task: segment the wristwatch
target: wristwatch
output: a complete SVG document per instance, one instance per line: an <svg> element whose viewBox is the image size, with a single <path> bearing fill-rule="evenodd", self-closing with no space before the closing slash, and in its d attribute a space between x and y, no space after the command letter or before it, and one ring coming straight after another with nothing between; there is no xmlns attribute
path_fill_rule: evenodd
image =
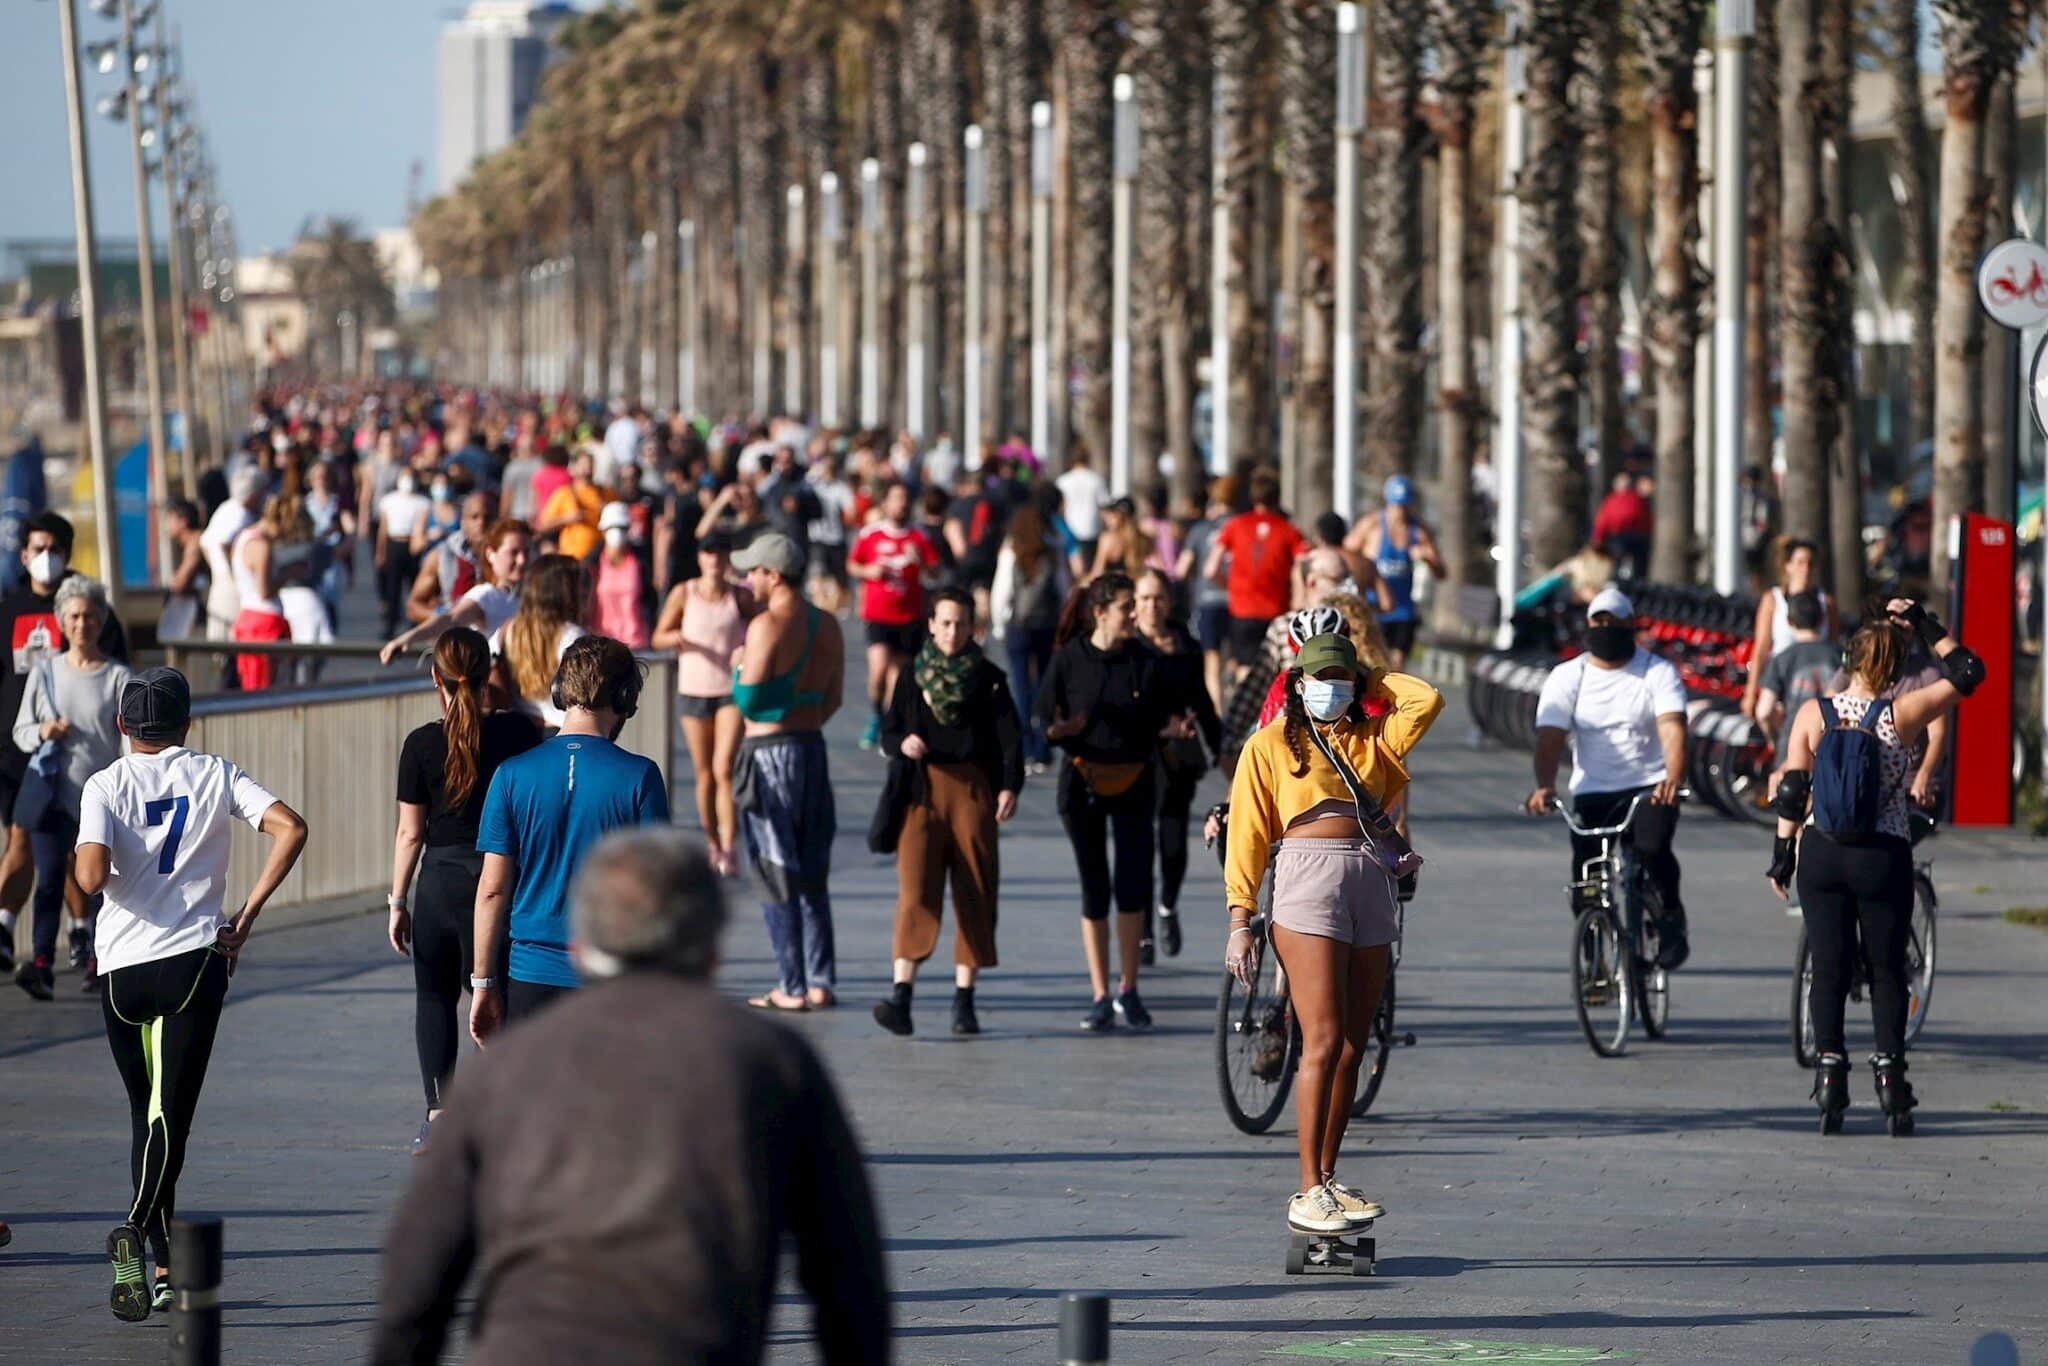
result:
<svg viewBox="0 0 2048 1366"><path fill-rule="evenodd" d="M406 897L387 894L386 901L390 909L403 911L407 909L408 903Z"/></svg>
<svg viewBox="0 0 2048 1366"><path fill-rule="evenodd" d="M496 983L494 977L479 977L472 975L469 979L469 983L473 992L479 992L493 989Z"/></svg>

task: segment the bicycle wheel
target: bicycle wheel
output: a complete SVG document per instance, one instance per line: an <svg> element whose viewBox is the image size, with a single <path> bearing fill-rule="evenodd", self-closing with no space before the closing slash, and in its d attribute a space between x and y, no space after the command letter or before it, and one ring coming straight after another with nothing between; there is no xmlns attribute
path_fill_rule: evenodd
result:
<svg viewBox="0 0 2048 1366"><path fill-rule="evenodd" d="M1908 1012L1904 1034L1908 1048L1916 1042L1924 1025L1931 999L1936 969L1936 898L1931 879L1923 869L1916 869L1914 880L1915 900L1907 947Z"/></svg>
<svg viewBox="0 0 2048 1366"><path fill-rule="evenodd" d="M1637 864L1639 919L1635 941L1637 951L1633 957L1631 986L1635 993L1634 1009L1648 1037L1654 1040L1664 1038L1668 1025L1669 1003L1669 973L1656 964L1662 948L1658 927L1662 924L1662 908L1659 894Z"/></svg>
<svg viewBox="0 0 2048 1366"><path fill-rule="evenodd" d="M1371 1039L1367 1054L1362 1063L1358 1093L1350 1111L1352 1118L1363 1117L1372 1105L1382 1084L1394 1042L1395 1002L1395 975L1391 970L1386 979L1373 1022Z"/></svg>
<svg viewBox="0 0 2048 1366"><path fill-rule="evenodd" d="M1216 1061L1219 1089L1224 1108L1234 1126L1246 1134L1264 1133L1275 1122L1285 1104L1299 1059L1300 1037L1289 1001L1279 986L1277 958L1261 938L1257 951L1258 964L1249 989L1226 971L1219 994L1216 1025Z"/></svg>
<svg viewBox="0 0 2048 1366"><path fill-rule="evenodd" d="M1592 907L1582 912L1575 923L1572 962L1572 984L1577 1015L1588 1042L1598 1056L1621 1056L1626 1046L1631 1019L1632 977L1631 955L1624 951L1618 924L1605 907Z"/></svg>
<svg viewBox="0 0 2048 1366"><path fill-rule="evenodd" d="M1812 954L1804 927L1799 932L1792 980L1791 1035L1795 1060L1802 1069L1811 1069L1814 1065L1816 1050L1811 1003L1813 976Z"/></svg>

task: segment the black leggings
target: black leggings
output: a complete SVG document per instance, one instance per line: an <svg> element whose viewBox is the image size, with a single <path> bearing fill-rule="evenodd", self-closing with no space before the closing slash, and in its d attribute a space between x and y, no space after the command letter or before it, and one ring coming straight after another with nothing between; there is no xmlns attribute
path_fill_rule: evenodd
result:
<svg viewBox="0 0 2048 1366"><path fill-rule="evenodd" d="M1845 845L1808 828L1800 842L1796 882L1814 965L1810 1002L1817 1052L1844 1054L1844 1016L1859 937L1871 987L1871 1004L1876 1053L1903 1056L1907 1008L1906 953L1913 903L1913 871L1910 844L1902 838L1881 835L1873 844Z"/></svg>
<svg viewBox="0 0 2048 1366"><path fill-rule="evenodd" d="M440 1109L447 1081L452 1077L465 1024L459 1007L473 967L474 907L483 856L471 847L427 847L422 857L412 903L412 954L416 987L415 1032L419 1064L429 1110Z"/></svg>
<svg viewBox="0 0 2048 1366"><path fill-rule="evenodd" d="M104 977L103 1008L110 1045L129 1098L132 1126L131 1175L135 1193L127 1219L147 1236L160 1267L167 1264L169 1223L175 1208L175 1188L228 987L229 960L209 945L172 957L117 969Z"/></svg>
<svg viewBox="0 0 2048 1366"><path fill-rule="evenodd" d="M1058 808L1072 846L1082 884L1082 918L1096 921L1107 917L1113 899L1119 914L1144 914L1150 909L1152 894L1152 864L1154 852L1155 786L1150 765L1133 786L1115 797L1099 796L1091 792L1070 763L1061 769ZM1112 875L1110 844L1114 841L1114 871Z"/></svg>
<svg viewBox="0 0 2048 1366"><path fill-rule="evenodd" d="M1188 843L1191 806L1203 776L1202 769L1183 770L1162 763L1159 767L1158 790L1157 839L1160 876L1159 903L1166 908L1176 909L1188 866Z"/></svg>

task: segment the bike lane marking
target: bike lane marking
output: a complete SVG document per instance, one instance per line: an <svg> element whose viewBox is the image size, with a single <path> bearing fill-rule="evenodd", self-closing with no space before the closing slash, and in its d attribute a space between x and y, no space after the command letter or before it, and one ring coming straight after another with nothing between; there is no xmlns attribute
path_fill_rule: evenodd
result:
<svg viewBox="0 0 2048 1366"><path fill-rule="evenodd" d="M1631 1360L1633 1354L1612 1348L1455 1338L1434 1338L1402 1333L1368 1333L1321 1345L1301 1345L1274 1349L1275 1354L1324 1359L1385 1362L1488 1363L1492 1366L1576 1366L1580 1363Z"/></svg>

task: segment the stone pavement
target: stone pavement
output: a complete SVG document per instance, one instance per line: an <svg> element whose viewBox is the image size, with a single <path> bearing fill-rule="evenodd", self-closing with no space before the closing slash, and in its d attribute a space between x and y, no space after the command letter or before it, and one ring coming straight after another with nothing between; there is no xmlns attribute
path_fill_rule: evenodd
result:
<svg viewBox="0 0 2048 1366"><path fill-rule="evenodd" d="M1378 1280L1285 1277L1282 1204L1294 1181L1292 1115L1258 1139L1234 1132L1216 1101L1211 1034L1221 941L1215 862L1197 849L1188 951L1147 979L1153 1034L1085 1037L1076 1027L1084 999L1072 867L1042 780L1004 838L1003 963L981 989L982 1039L946 1034L944 949L920 994L916 1037L884 1036L865 1013L885 984L894 871L860 844L881 766L852 747L856 715L834 727L843 830L836 879L845 1008L795 1021L828 1055L870 1155L888 1238L902 1361L1052 1360L1059 1292L1095 1288L1114 1297L1114 1361L1279 1360L1277 1354L1361 1360L1959 1362L1980 1330L2003 1327L2037 1354L2048 1341L2048 1240L2039 1223L2048 1171L2048 935L2002 922L2000 909L2048 901L2048 857L2023 843L1947 834L1931 847L1943 896L1939 984L1916 1064L1921 1135L1888 1140L1862 1071L1844 1136L1821 1141L1785 1023L1795 927L1762 885L1763 836L1700 811L1680 829L1696 953L1675 984L1671 1038L1604 1062L1585 1047L1568 1002L1561 828L1516 815L1527 758L1468 746L1461 697L1417 756L1416 842L1431 862L1410 922L1398 1000L1419 1045L1397 1053L1373 1116L1353 1129L1345 1175L1388 1204ZM182 1186L186 1209L226 1215L228 1360L254 1364L360 1361L386 1212L409 1174L405 1149L421 1107L411 1044L410 970L382 945L380 916L260 933L234 988ZM0 997L0 1212L17 1234L0 1259L0 1362L159 1362L165 1325L122 1326L105 1311L101 1241L124 1199L127 1121L97 1013L67 979L57 1005ZM770 969L757 911L741 899L722 979L734 993L766 985ZM807 1362L808 1307L792 1288L772 1329L772 1358ZM1867 1049L1867 1020L1852 1006L1852 1048ZM310 812L319 824L385 813Z"/></svg>

